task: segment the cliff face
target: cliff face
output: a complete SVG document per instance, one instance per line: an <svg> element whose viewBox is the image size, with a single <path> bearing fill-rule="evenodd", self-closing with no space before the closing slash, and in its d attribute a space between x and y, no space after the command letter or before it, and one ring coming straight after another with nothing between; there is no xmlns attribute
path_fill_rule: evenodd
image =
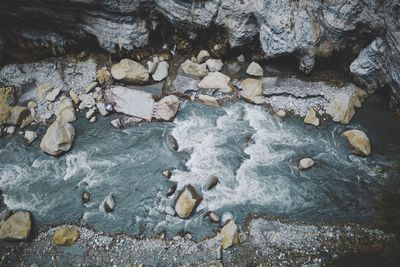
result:
<svg viewBox="0 0 400 267"><path fill-rule="evenodd" d="M313 69L316 56L329 56L332 52L349 49L360 52L358 57L351 65L350 70L359 83L372 90L388 84L393 90L392 104L399 106L400 100L400 2L381 0L195 0L16 0L3 0L0 4L0 49L6 44L36 46L50 48L56 52L62 52L67 46L89 41L97 42L99 46L108 51L130 50L148 45L150 33L156 28L157 24L167 22L179 31L184 32L190 38L195 39L200 30L220 28L226 32L226 40L232 47L244 45L255 38L259 38L262 50L267 58L293 53L298 59L301 72L309 72Z"/></svg>

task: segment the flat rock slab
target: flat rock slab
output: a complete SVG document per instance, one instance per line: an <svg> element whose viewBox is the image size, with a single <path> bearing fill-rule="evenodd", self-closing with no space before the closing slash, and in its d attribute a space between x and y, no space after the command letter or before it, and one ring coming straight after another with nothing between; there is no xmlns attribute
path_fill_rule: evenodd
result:
<svg viewBox="0 0 400 267"><path fill-rule="evenodd" d="M150 121L152 118L154 107L155 102L151 94L141 91L127 88L125 87L117 86L111 88L111 94L110 99L114 104L114 109L116 112L123 113L127 115L136 117L144 119Z"/></svg>

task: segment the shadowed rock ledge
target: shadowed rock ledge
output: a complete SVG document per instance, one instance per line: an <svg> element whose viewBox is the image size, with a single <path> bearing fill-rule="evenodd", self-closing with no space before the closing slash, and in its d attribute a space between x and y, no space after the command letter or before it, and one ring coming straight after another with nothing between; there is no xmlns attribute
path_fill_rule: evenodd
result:
<svg viewBox="0 0 400 267"><path fill-rule="evenodd" d="M316 57L326 57L337 51L350 50L359 55L349 69L357 82L372 90L388 85L392 88L392 104L397 107L400 101L400 4L396 1L380 1L372 0L358 1L342 0L314 1L302 0L298 1L284 0L276 1L244 0L126 0L117 2L109 0L65 0L61 1L43 0L6 0L1 3L0 20L2 27L0 31L0 51L20 46L26 48L42 47L51 51L55 54L62 53L70 47L96 44L107 51L116 53L146 46L158 25L167 23L180 34L184 34L193 41L204 31L214 32L220 28L224 34L224 41L231 47L243 46L253 39L259 39L260 45L266 58L292 54L298 58L300 71L307 73L313 69ZM158 31L157 35L164 34Z"/></svg>

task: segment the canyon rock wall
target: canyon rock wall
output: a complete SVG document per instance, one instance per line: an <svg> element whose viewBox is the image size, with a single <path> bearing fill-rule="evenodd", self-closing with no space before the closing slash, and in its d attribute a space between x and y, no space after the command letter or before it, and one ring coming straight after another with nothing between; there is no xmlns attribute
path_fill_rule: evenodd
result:
<svg viewBox="0 0 400 267"><path fill-rule="evenodd" d="M396 106L400 105L400 2L384 0L118 0L3 0L0 4L0 49L15 46L50 48L55 53L64 51L68 46L88 41L97 42L99 46L110 52L117 52L121 50L131 50L148 44L149 36L159 23L168 23L177 30L186 34L188 38L195 39L200 31L211 29L222 29L226 34L226 41L233 47L245 45L254 38L258 38L266 58L292 54L298 58L300 71L308 73L313 69L316 57L326 57L337 51L350 50L360 54L351 65L350 70L357 82L372 91L388 84L392 89L392 104Z"/></svg>

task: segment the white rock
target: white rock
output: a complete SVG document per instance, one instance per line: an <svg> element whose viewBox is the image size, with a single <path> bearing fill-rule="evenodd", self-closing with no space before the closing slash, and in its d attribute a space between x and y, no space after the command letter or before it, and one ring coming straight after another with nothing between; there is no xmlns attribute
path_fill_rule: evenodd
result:
<svg viewBox="0 0 400 267"><path fill-rule="evenodd" d="M81 101L79 105L79 109L82 110L86 108L87 109L89 109L93 107L96 103L94 99L91 95L86 94L82 94L80 95L79 96L79 100Z"/></svg>
<svg viewBox="0 0 400 267"><path fill-rule="evenodd" d="M320 122L319 117L318 119L317 114L313 107L310 109L309 109L305 118L304 119L304 123L313 125L317 127L319 126Z"/></svg>
<svg viewBox="0 0 400 267"><path fill-rule="evenodd" d="M122 59L121 61L113 66L111 70L111 73L114 79L130 84L140 84L148 81L149 79L149 73L147 69L142 65L139 63L129 59Z"/></svg>
<svg viewBox="0 0 400 267"><path fill-rule="evenodd" d="M110 123L113 127L118 129L122 128L122 125L120 119L115 119L110 122Z"/></svg>
<svg viewBox="0 0 400 267"><path fill-rule="evenodd" d="M98 84L97 82L93 82L89 84L85 89L85 93L87 94L91 92Z"/></svg>
<svg viewBox="0 0 400 267"><path fill-rule="evenodd" d="M168 75L169 66L168 62L164 61L160 61L162 62L159 62L154 73L152 77L154 81L161 81L165 79Z"/></svg>
<svg viewBox="0 0 400 267"><path fill-rule="evenodd" d="M156 119L160 119L165 121L169 121L173 119L175 116L179 108L180 102L179 98L174 95L170 95L163 98L158 102L156 111L155 112L154 116Z"/></svg>
<svg viewBox="0 0 400 267"><path fill-rule="evenodd" d="M223 249L226 249L230 247L239 243L238 232L237 227L234 221L232 220L228 220L227 222L222 228L220 232L220 234L222 238L222 243L221 245Z"/></svg>
<svg viewBox="0 0 400 267"><path fill-rule="evenodd" d="M14 126L10 126L6 127L5 133L11 135L13 135L16 129L16 127Z"/></svg>
<svg viewBox="0 0 400 267"><path fill-rule="evenodd" d="M203 77L206 76L208 72L206 64L198 64L193 62L189 60L186 60L185 62L181 64L181 70L187 74L192 75L199 77Z"/></svg>
<svg viewBox="0 0 400 267"><path fill-rule="evenodd" d="M111 88L111 99L114 104L114 109L116 112L123 113L127 115L136 117L151 121L153 116L154 104L154 100L151 94L146 92L141 91L127 88L125 87L117 86Z"/></svg>
<svg viewBox="0 0 400 267"><path fill-rule="evenodd" d="M75 110L73 105L72 100L66 97L62 97L62 98L58 104L56 112L57 119L62 122L68 123L76 120Z"/></svg>
<svg viewBox="0 0 400 267"><path fill-rule="evenodd" d="M59 94L60 94L61 90L58 88L53 89L50 93L49 92L46 96L46 100L51 102L55 101Z"/></svg>
<svg viewBox="0 0 400 267"><path fill-rule="evenodd" d="M96 122L97 119L96 116L92 116L94 117L90 118L89 122L90 120L90 123L92 123Z"/></svg>
<svg viewBox="0 0 400 267"><path fill-rule="evenodd" d="M106 105L102 102L98 102L96 105L97 108L101 116L105 117L106 116L109 114L109 111L107 110Z"/></svg>
<svg viewBox="0 0 400 267"><path fill-rule="evenodd" d="M226 93L230 93L232 90L231 86L229 85L231 78L222 73L218 72L211 72L207 74L207 76L202 79L198 85L199 88L208 89L218 89L222 92Z"/></svg>
<svg viewBox="0 0 400 267"><path fill-rule="evenodd" d="M203 94L198 94L200 95L197 95L198 100L202 103L209 106L219 107L219 104L216 98L212 96Z"/></svg>
<svg viewBox="0 0 400 267"><path fill-rule="evenodd" d="M246 71L246 73L250 75L259 77L263 77L263 69L258 63L254 62L252 62L248 67Z"/></svg>
<svg viewBox="0 0 400 267"><path fill-rule="evenodd" d="M276 112L276 116L277 115L282 118L286 116L286 112L283 110L279 110Z"/></svg>
<svg viewBox="0 0 400 267"><path fill-rule="evenodd" d="M309 169L313 166L314 166L315 163L313 159L309 158L304 158L300 160L298 165L298 169L301 170L305 170Z"/></svg>
<svg viewBox="0 0 400 267"><path fill-rule="evenodd" d="M240 86L241 90L239 92L240 96L246 100L252 103L259 104L265 103L265 99L262 95L262 81L260 80L255 79L251 78L248 78L240 82Z"/></svg>
<svg viewBox="0 0 400 267"><path fill-rule="evenodd" d="M209 52L206 50L201 50L197 56L197 58L196 58L198 63L200 63L200 64L205 62L210 56Z"/></svg>
<svg viewBox="0 0 400 267"><path fill-rule="evenodd" d="M331 101L326 110L326 113L330 115L331 116L333 121L339 122L345 124L349 123L354 115L355 113L353 98L349 95L343 92L337 94L335 98Z"/></svg>
<svg viewBox="0 0 400 267"><path fill-rule="evenodd" d="M149 73L153 74L155 71L157 67L158 63L158 61L154 62L156 61L147 61L147 68Z"/></svg>
<svg viewBox="0 0 400 267"><path fill-rule="evenodd" d="M224 65L222 61L218 59L208 59L206 62L207 68L212 72L221 71Z"/></svg>
<svg viewBox="0 0 400 267"><path fill-rule="evenodd" d="M70 124L56 121L50 125L42 139L40 144L40 148L46 153L54 156L58 156L67 151L71 148L75 135L75 128Z"/></svg>
<svg viewBox="0 0 400 267"><path fill-rule="evenodd" d="M24 138L27 142L29 144L31 144L37 137L37 133L34 131L25 131Z"/></svg>

